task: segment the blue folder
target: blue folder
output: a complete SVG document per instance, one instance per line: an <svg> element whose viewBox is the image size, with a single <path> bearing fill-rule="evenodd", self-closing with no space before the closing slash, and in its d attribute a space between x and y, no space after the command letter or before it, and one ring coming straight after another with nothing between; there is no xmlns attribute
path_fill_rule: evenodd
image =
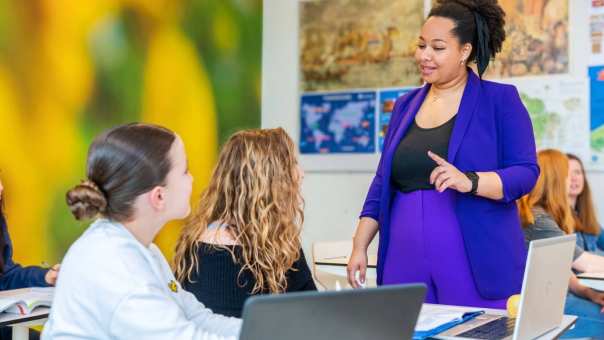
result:
<svg viewBox="0 0 604 340"><path fill-rule="evenodd" d="M440 325L432 329L423 331L416 331L413 336L413 340L421 340L426 339L441 333L460 324L461 324L478 316L484 314L484 311L474 311L463 314L461 318L458 318L446 323Z"/></svg>

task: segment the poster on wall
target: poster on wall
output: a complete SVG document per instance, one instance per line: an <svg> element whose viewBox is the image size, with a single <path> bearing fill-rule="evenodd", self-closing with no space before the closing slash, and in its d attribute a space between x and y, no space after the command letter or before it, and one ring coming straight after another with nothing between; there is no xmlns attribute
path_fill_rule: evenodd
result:
<svg viewBox="0 0 604 340"><path fill-rule="evenodd" d="M354 93L308 94L301 97L301 119L300 152L304 154L362 153L375 153L375 112L376 92L359 92Z"/></svg>
<svg viewBox="0 0 604 340"><path fill-rule="evenodd" d="M591 94L590 103L591 121L590 126L591 134L590 138L591 150L591 161L589 165L592 170L604 171L604 65L594 66L589 68L590 86Z"/></svg>
<svg viewBox="0 0 604 340"><path fill-rule="evenodd" d="M414 55L417 36L423 22L424 0L322 0L300 2L299 28L300 70L300 92L332 91L365 88L377 88L420 85L420 76L414 60Z"/></svg>
<svg viewBox="0 0 604 340"><path fill-rule="evenodd" d="M390 122L392 112L394 108L395 103L397 99L413 89L414 88L403 88L401 89L391 89L383 90L379 92L379 101L378 134L378 149L381 153L383 150L384 139Z"/></svg>
<svg viewBox="0 0 604 340"><path fill-rule="evenodd" d="M563 76L551 76L546 81L542 78L537 81L528 77L511 79L505 82L514 84L518 89L521 99L528 111L532 122L536 143L538 149L554 148L575 154L583 159L588 159L590 154L589 136L590 130L590 122L588 112L588 104L589 83L588 79Z"/></svg>
<svg viewBox="0 0 604 340"><path fill-rule="evenodd" d="M590 45L591 49L590 60L590 65L599 65L604 64L604 1L592 1L589 23L590 27Z"/></svg>
<svg viewBox="0 0 604 340"><path fill-rule="evenodd" d="M301 161L308 171L373 171L377 165L390 112L385 112L399 94L399 89L420 86L421 80L414 56L418 35L424 20L426 0L300 0L298 17L299 75L299 148L302 155Z"/></svg>
<svg viewBox="0 0 604 340"><path fill-rule="evenodd" d="M420 0L300 0L298 18L299 60L298 79L300 125L299 147L307 169L319 171L373 171L378 161L396 98L414 88L422 86L414 56L419 32L432 1ZM569 9L570 0L498 0L506 14L506 39L498 56L489 66L485 78L507 80L517 85L531 114L539 148L554 147L586 157L590 157L589 80L570 77ZM323 155L331 155L328 163ZM367 99L373 96L372 107ZM600 0L594 0L594 9Z"/></svg>
<svg viewBox="0 0 604 340"><path fill-rule="evenodd" d="M569 0L548 0L544 1L524 0L498 0L506 14L506 39L503 44L502 50L498 55L487 71L487 77L494 78L506 78L537 75L566 74L569 70Z"/></svg>

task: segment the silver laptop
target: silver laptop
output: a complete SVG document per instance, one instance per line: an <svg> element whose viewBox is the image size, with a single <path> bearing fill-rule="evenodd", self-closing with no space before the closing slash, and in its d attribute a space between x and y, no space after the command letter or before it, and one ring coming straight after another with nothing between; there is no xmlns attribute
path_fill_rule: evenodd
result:
<svg viewBox="0 0 604 340"><path fill-rule="evenodd" d="M300 340L331 340L335 339L358 340L376 339L387 340L411 339L425 295L426 287L421 284L411 284L409 285L396 285L365 289L328 292L313 292L291 293L279 295L250 297L246 302L243 311L243 324L239 340L264 340L277 339Z"/></svg>
<svg viewBox="0 0 604 340"><path fill-rule="evenodd" d="M564 236L532 241L529 248L517 318L511 318L486 314L479 317L464 325L440 334L437 338L474 339L509 339L520 340L537 338L561 325L571 271L572 258L576 240L576 235Z"/></svg>

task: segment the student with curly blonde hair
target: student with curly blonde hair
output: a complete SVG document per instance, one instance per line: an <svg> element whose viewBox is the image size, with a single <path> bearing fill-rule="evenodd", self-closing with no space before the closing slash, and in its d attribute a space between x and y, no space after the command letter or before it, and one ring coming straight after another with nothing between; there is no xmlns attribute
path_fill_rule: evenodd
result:
<svg viewBox="0 0 604 340"><path fill-rule="evenodd" d="M241 131L231 136L224 146L208 187L202 195L197 211L183 230L176 247L175 267L178 280L202 302L216 313L239 317L246 298L252 295L307 290L317 290L301 249L300 228L303 221L303 201L300 190L303 174L298 165L294 144L282 128Z"/></svg>

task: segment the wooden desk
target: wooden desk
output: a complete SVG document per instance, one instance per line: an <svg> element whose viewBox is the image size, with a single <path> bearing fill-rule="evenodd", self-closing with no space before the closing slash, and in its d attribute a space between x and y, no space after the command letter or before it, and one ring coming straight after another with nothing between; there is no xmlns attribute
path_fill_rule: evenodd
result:
<svg viewBox="0 0 604 340"><path fill-rule="evenodd" d="M12 340L29 340L29 328L32 326L36 326L43 325L46 321L50 313L50 309L46 307L37 307L33 313L24 316L15 314L5 313L0 313L0 327L12 327Z"/></svg>
<svg viewBox="0 0 604 340"><path fill-rule="evenodd" d="M561 325L536 339L543 340L557 339L562 333L570 328L576 321L577 317L570 315L564 315ZM463 338L448 335L455 333L459 330L463 330L469 326L473 325L473 321L477 323L477 319L471 320L465 323L454 327L438 335L433 337L434 339L453 340L458 340ZM485 314L507 316L507 310L483 308L470 307L452 306L446 306L448 309L461 311L484 310ZM423 304L427 306L432 304ZM442 307L444 305L438 305Z"/></svg>

